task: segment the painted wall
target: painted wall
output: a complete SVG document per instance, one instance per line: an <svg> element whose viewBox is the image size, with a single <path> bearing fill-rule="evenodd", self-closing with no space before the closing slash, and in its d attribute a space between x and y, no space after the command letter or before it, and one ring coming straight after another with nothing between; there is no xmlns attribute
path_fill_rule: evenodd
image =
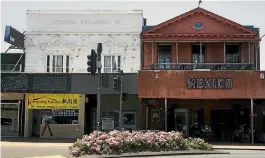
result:
<svg viewBox="0 0 265 158"><path fill-rule="evenodd" d="M145 70L143 71L139 71L138 78L138 96L141 98L168 98L191 99L202 99L200 98L209 99L243 99L243 98L247 99L251 98L256 99L261 99L265 98L265 87L264 72L260 71L176 71L172 70L162 71L159 70L155 71L149 71ZM228 78L232 80L231 88L225 89L211 89L207 88L197 89L187 89L187 78L205 78L209 79L218 78Z"/></svg>
<svg viewBox="0 0 265 158"><path fill-rule="evenodd" d="M121 56L121 69L125 72L137 72L140 68L140 34L142 30L143 20L143 16L142 11L74 11L59 11L55 12L51 11L28 11L27 16L27 27L25 39L25 51L27 52L25 62L25 72L46 72L47 55L69 55L70 59L69 73L87 73L87 55L91 53L91 49L96 49L98 43L103 43L102 62L103 70L104 68L104 56L114 55L115 56Z"/></svg>

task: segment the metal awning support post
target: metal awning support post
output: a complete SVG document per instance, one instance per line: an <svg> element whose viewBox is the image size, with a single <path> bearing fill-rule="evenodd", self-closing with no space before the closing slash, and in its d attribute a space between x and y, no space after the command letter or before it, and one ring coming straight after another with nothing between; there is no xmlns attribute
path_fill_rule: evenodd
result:
<svg viewBox="0 0 265 158"><path fill-rule="evenodd" d="M176 63L179 63L178 50L178 40L176 43Z"/></svg>
<svg viewBox="0 0 265 158"><path fill-rule="evenodd" d="M152 43L152 64L154 64L154 40Z"/></svg>
<svg viewBox="0 0 265 158"><path fill-rule="evenodd" d="M224 63L226 63L226 42L224 42Z"/></svg>
<svg viewBox="0 0 265 158"><path fill-rule="evenodd" d="M249 53L248 52L249 55L249 64L251 64L251 44L252 43L248 42L248 46L249 50L248 49Z"/></svg>
<svg viewBox="0 0 265 158"><path fill-rule="evenodd" d="M165 98L165 120L164 118L165 122L165 131L167 131L167 98Z"/></svg>
<svg viewBox="0 0 265 158"><path fill-rule="evenodd" d="M254 103L252 98L251 101L251 143L254 144L254 113L253 115Z"/></svg>
<svg viewBox="0 0 265 158"><path fill-rule="evenodd" d="M203 63L202 56L202 43L200 41L200 63Z"/></svg>

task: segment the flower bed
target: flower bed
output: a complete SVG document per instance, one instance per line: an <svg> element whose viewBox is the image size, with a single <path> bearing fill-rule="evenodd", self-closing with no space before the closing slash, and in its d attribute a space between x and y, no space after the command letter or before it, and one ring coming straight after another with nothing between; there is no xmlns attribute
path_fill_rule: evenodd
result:
<svg viewBox="0 0 265 158"><path fill-rule="evenodd" d="M149 132L151 131L143 132L139 132L135 131L131 132L127 131L119 131L115 130L107 133L99 131L95 131L89 135L85 135L82 139L78 139L73 145L69 147L71 155L76 157L84 155L98 155L107 154L105 155L114 154L130 153L151 151L154 152L165 151L188 150L211 150L212 146L207 143L203 140L198 138L184 138L181 133L172 131L173 132Z"/></svg>

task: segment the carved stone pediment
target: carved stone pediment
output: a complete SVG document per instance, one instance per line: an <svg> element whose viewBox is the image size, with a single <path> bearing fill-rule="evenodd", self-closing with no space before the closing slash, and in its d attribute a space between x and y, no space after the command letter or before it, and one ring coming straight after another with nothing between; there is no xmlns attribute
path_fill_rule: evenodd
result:
<svg viewBox="0 0 265 158"><path fill-rule="evenodd" d="M69 51L67 52L72 51L75 49L76 45L77 44L67 44L58 37L55 37L55 38L51 40L51 41L47 43L43 43L39 44L39 45L41 49L42 50L44 50L49 51L47 50L54 51Z"/></svg>
<svg viewBox="0 0 265 158"><path fill-rule="evenodd" d="M89 46L91 38L90 36L82 36L81 35L80 40L78 44L79 45L85 46Z"/></svg>
<svg viewBox="0 0 265 158"><path fill-rule="evenodd" d="M40 46L43 47L74 47L77 45L73 43L69 44L67 44L58 37L55 37L55 38L50 41L51 42L45 43L41 43Z"/></svg>

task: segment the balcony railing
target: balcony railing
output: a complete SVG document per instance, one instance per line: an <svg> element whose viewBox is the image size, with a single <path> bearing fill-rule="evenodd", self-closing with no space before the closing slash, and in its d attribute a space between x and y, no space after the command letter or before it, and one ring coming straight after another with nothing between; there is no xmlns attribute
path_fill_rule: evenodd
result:
<svg viewBox="0 0 265 158"><path fill-rule="evenodd" d="M200 63L202 59L202 62L204 62L204 55L200 56L200 54L193 54L192 57L192 62L195 63Z"/></svg>
<svg viewBox="0 0 265 158"><path fill-rule="evenodd" d="M143 70L255 70L254 64L238 63L157 63L152 65L148 67L143 67Z"/></svg>
<svg viewBox="0 0 265 158"><path fill-rule="evenodd" d="M22 70L22 65L20 64L15 65L17 64L1 64L1 72L7 73L5 72L11 72L13 69L13 72L21 72Z"/></svg>
<svg viewBox="0 0 265 158"><path fill-rule="evenodd" d="M226 63L241 63L241 58L240 54L226 54Z"/></svg>

